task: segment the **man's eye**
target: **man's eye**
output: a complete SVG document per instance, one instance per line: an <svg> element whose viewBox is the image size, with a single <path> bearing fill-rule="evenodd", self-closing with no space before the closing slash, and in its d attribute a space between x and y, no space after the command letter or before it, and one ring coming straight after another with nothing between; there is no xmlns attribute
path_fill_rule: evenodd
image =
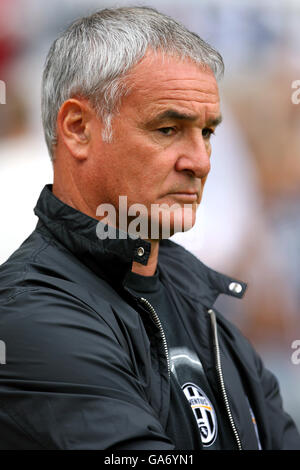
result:
<svg viewBox="0 0 300 470"><path fill-rule="evenodd" d="M209 128L205 128L202 130L202 134L205 139L209 139L210 138L213 133L214 135L214 130Z"/></svg>
<svg viewBox="0 0 300 470"><path fill-rule="evenodd" d="M174 127L164 127L157 130L159 131L159 132L167 136L170 136L174 134L176 130L176 128Z"/></svg>

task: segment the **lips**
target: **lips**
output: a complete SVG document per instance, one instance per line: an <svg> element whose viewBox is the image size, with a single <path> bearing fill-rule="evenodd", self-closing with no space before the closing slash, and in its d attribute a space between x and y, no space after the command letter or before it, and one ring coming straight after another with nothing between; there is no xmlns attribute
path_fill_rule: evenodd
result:
<svg viewBox="0 0 300 470"><path fill-rule="evenodd" d="M195 194L198 195L198 191L197 190L193 191L187 190L189 191L185 190L187 191L176 191L169 194L180 194L195 195Z"/></svg>
<svg viewBox="0 0 300 470"><path fill-rule="evenodd" d="M181 200L185 200L188 202L192 202L197 201L198 197L198 192L196 191L192 192L188 191L176 191L178 192L170 193L167 195Z"/></svg>

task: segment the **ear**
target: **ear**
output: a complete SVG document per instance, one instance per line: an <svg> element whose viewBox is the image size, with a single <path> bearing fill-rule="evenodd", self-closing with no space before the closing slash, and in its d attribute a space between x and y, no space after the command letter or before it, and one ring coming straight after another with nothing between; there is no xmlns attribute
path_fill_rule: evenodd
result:
<svg viewBox="0 0 300 470"><path fill-rule="evenodd" d="M68 149L71 155L78 160L84 160L88 157L92 134L92 121L94 118L94 113L88 101L80 98L72 98L64 102L59 111L57 119L57 129L58 141L62 140L64 144Z"/></svg>

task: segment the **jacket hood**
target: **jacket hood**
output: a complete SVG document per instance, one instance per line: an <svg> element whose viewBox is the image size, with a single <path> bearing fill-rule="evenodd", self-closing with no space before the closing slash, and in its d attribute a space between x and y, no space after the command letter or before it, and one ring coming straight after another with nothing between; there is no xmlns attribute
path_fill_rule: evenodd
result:
<svg viewBox="0 0 300 470"><path fill-rule="evenodd" d="M144 240L114 229L113 238L108 236L104 241L97 236L97 227L100 223L109 234L110 227L64 203L53 194L52 185L48 184L43 188L33 212L39 217L37 228L41 230L50 232L54 239L58 241L74 254L82 262L97 274L111 283L121 285L127 273L131 268L133 261L147 265L151 250L151 243ZM247 285L243 282L220 273L206 266L193 255L179 245L170 240L161 240L159 252L158 265L163 276L168 277L169 281L176 283L176 287L187 295L200 300L210 307L220 293L240 297L244 295Z"/></svg>

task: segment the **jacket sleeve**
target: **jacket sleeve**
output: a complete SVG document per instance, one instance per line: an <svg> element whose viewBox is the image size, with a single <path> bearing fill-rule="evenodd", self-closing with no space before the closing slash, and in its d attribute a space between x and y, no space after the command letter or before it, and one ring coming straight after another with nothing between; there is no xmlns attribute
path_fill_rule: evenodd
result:
<svg viewBox="0 0 300 470"><path fill-rule="evenodd" d="M117 450L136 449L172 450L175 446L166 435L163 428L148 401L142 386L132 369L130 359L108 324L83 302L64 293L45 289L32 289L15 296L0 306L0 338L6 343L6 363L0 365L0 449L83 449L113 449Z"/></svg>
<svg viewBox="0 0 300 470"><path fill-rule="evenodd" d="M283 404L278 381L272 372L265 367L262 360L259 355L255 352L257 367L265 399L265 411L269 425L271 440L271 450L300 450L300 434L293 420L289 414L284 411Z"/></svg>

